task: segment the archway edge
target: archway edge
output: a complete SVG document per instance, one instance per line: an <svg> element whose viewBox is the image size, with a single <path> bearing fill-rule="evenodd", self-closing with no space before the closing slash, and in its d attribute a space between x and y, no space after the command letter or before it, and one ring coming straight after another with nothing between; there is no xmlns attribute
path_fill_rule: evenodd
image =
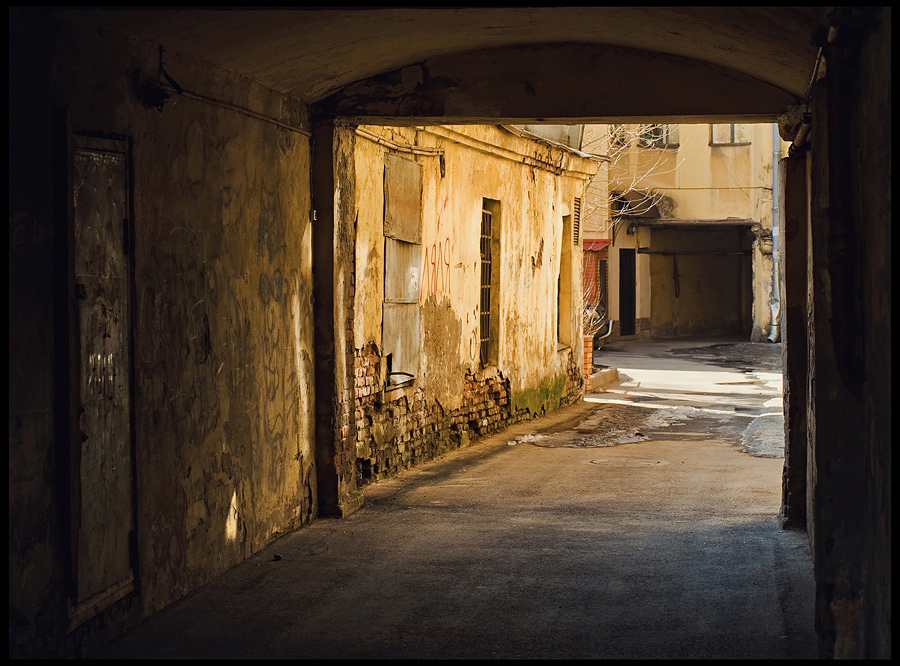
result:
<svg viewBox="0 0 900 666"><path fill-rule="evenodd" d="M809 39L829 8L813 7L543 7L443 7L258 8L57 8L55 13L89 25L126 34L219 66L252 79L274 90L314 104L357 81L428 59L484 49L524 44L589 43L652 50L710 62L770 83L800 96L806 92L816 59L816 48Z"/></svg>
<svg viewBox="0 0 900 666"><path fill-rule="evenodd" d="M798 102L794 94L749 76L712 63L646 50L585 43L558 43L485 49L425 60L355 82L313 106L313 118L335 118L372 124L441 124L555 122L575 123L628 121L713 122L772 122Z"/></svg>

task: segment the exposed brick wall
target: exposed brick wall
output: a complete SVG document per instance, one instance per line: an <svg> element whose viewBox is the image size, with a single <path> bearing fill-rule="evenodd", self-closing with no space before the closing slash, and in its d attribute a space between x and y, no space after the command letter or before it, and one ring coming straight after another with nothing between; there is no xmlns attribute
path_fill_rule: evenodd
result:
<svg viewBox="0 0 900 666"><path fill-rule="evenodd" d="M593 337L583 337L583 362L584 382L586 383L590 381L593 369Z"/></svg>
<svg viewBox="0 0 900 666"><path fill-rule="evenodd" d="M423 389L416 388L411 399L402 390L384 391L381 377L382 363L376 344L371 343L355 350L354 364L357 483L361 485L389 477L491 434L499 432L513 424L532 419L536 415L525 409L512 411L510 399L509 380L500 374L480 379L470 370L466 372L462 405L456 409L447 411L436 401L427 401ZM568 365L566 389L562 404L568 404L580 398L583 391L583 374L580 355L571 354Z"/></svg>
<svg viewBox="0 0 900 666"><path fill-rule="evenodd" d="M565 396L560 406L570 404L581 398L584 392L586 383L584 373L583 356L581 350L570 350L567 368L567 375Z"/></svg>

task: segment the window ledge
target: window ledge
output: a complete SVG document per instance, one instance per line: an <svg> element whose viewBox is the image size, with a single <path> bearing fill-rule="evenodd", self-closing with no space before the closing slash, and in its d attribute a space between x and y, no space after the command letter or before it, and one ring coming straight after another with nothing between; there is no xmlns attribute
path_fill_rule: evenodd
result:
<svg viewBox="0 0 900 666"><path fill-rule="evenodd" d="M385 384L385 390L389 391L395 389L411 386L415 381L416 377L405 373L397 373L400 374L400 378L392 380L389 377Z"/></svg>
<svg viewBox="0 0 900 666"><path fill-rule="evenodd" d="M383 396L390 396L390 398L384 398L392 400L399 396L404 395L411 399L415 389L415 380L409 380L398 384L386 385L381 392Z"/></svg>
<svg viewBox="0 0 900 666"><path fill-rule="evenodd" d="M491 363L488 365L473 368L473 372L477 381L481 382L498 376L500 373L500 369L498 363Z"/></svg>

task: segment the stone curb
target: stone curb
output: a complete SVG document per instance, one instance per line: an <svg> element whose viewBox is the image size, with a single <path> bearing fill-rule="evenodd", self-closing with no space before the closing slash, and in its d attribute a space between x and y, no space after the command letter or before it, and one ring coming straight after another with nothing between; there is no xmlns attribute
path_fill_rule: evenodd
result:
<svg viewBox="0 0 900 666"><path fill-rule="evenodd" d="M614 367L605 367L591 374L591 390L594 392L602 392L609 385L618 380L618 370Z"/></svg>

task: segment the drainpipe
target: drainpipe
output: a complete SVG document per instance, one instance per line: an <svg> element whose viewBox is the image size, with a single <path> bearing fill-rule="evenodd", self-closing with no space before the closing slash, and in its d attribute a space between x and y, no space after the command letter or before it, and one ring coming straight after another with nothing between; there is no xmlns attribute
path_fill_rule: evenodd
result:
<svg viewBox="0 0 900 666"><path fill-rule="evenodd" d="M613 328L614 320L607 320L607 331L603 335L599 335L596 339L599 341L609 337L612 333Z"/></svg>
<svg viewBox="0 0 900 666"><path fill-rule="evenodd" d="M768 340L774 343L780 342L780 297L779 278L780 272L779 268L780 240L779 209L778 192L779 188L778 167L781 154L777 124L772 124L772 157L773 161L772 168L772 256L773 260L772 285L770 301L771 322Z"/></svg>

